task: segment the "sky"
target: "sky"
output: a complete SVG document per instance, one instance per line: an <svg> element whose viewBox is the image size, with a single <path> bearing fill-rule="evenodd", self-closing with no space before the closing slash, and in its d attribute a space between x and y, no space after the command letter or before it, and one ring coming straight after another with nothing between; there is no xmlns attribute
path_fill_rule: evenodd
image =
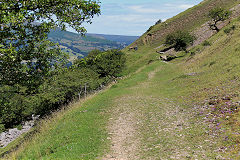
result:
<svg viewBox="0 0 240 160"><path fill-rule="evenodd" d="M193 6L200 3L203 0L100 0L101 4L101 16L95 16L92 21L92 24L83 25L87 30L88 33L108 34L117 35L126 35L139 36L143 34L150 26L154 25L156 21L160 19L164 21Z"/></svg>

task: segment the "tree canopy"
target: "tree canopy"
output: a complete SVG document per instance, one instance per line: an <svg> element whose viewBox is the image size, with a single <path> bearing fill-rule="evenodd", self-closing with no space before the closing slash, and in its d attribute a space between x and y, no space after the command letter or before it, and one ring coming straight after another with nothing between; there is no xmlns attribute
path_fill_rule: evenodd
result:
<svg viewBox="0 0 240 160"><path fill-rule="evenodd" d="M0 3L0 85L21 85L26 87L31 90L42 83L45 77L49 76L50 72L55 68L61 65L65 58L55 44L47 40L47 36L51 29L58 27L65 31L67 25L83 35L87 31L82 25L83 22L90 23L94 15L100 15L100 6L98 1L86 0L1 0Z"/></svg>
<svg viewBox="0 0 240 160"><path fill-rule="evenodd" d="M126 59L125 54L121 51L114 49L106 51L93 50L92 52L90 52L88 56L80 60L76 60L74 64L76 66L79 68L89 68L93 70L99 74L100 78L106 77L111 78L117 77L120 76L121 73L123 68L125 67L125 63Z"/></svg>
<svg viewBox="0 0 240 160"><path fill-rule="evenodd" d="M211 24L210 22L209 25L212 30L216 30L218 33L219 29L217 25L218 22L227 20L230 16L231 15L231 11L226 10L222 8L218 7L219 8L215 8L209 11L208 15L212 20Z"/></svg>
<svg viewBox="0 0 240 160"><path fill-rule="evenodd" d="M166 44L171 46L177 51L186 50L188 46L193 44L194 40L196 39L195 36L191 35L189 32L183 31L178 31L171 33L167 35L165 42Z"/></svg>

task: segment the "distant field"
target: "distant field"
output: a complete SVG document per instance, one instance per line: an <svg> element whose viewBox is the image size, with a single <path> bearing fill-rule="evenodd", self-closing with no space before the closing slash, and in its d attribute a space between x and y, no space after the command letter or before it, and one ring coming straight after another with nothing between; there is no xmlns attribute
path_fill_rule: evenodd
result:
<svg viewBox="0 0 240 160"><path fill-rule="evenodd" d="M71 60L73 59L85 57L91 50L97 49L102 51L110 49L121 49L129 45L133 42L139 37L135 36L128 36L114 35L94 34L87 34L84 36L82 36L78 34L66 31L62 31L59 29L55 29L57 30L52 30L49 35L49 40L59 44L61 49L67 53L69 54Z"/></svg>

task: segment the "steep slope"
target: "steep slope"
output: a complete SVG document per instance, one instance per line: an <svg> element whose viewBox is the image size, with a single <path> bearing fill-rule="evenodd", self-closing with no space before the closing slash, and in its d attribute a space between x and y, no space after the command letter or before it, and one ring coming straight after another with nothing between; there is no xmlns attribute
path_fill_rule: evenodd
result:
<svg viewBox="0 0 240 160"><path fill-rule="evenodd" d="M137 51L127 51L128 55L127 67L125 71L126 77L103 91L71 107L67 111L63 111L40 125L38 133L22 145L19 150L13 153L9 158L28 159L105 159L109 160L161 159L240 159L240 135L240 114L239 110L240 104L240 47L240 18L236 17L218 33L208 39L209 45L199 44L190 49L189 53L179 52L182 56L170 62L162 62L153 46L158 46L160 42L140 46ZM240 2L236 1L226 1L222 0L223 4L232 8L232 4ZM201 5L220 1L205 0ZM230 32L223 31L230 28ZM181 13L180 17L185 15Z"/></svg>
<svg viewBox="0 0 240 160"><path fill-rule="evenodd" d="M164 22L150 27L148 31L141 36L136 42L132 44L132 46L136 46L149 45L153 47L157 47L164 43L163 42L167 34L177 30L183 30L192 31L198 28L202 25L209 20L206 15L213 8L219 6L229 9L233 7L237 4L239 4L239 0L205 0L200 3L200 4L193 7L168 20Z"/></svg>

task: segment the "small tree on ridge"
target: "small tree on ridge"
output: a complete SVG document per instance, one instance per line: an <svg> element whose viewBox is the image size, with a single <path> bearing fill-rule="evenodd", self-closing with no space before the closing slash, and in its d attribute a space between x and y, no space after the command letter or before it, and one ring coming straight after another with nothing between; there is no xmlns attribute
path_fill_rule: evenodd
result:
<svg viewBox="0 0 240 160"><path fill-rule="evenodd" d="M212 20L213 21L209 23L209 25L212 30L216 30L218 33L220 29L218 28L217 24L218 22L227 20L230 16L231 15L231 11L226 10L222 8L218 7L219 8L215 8L209 11L208 15Z"/></svg>

